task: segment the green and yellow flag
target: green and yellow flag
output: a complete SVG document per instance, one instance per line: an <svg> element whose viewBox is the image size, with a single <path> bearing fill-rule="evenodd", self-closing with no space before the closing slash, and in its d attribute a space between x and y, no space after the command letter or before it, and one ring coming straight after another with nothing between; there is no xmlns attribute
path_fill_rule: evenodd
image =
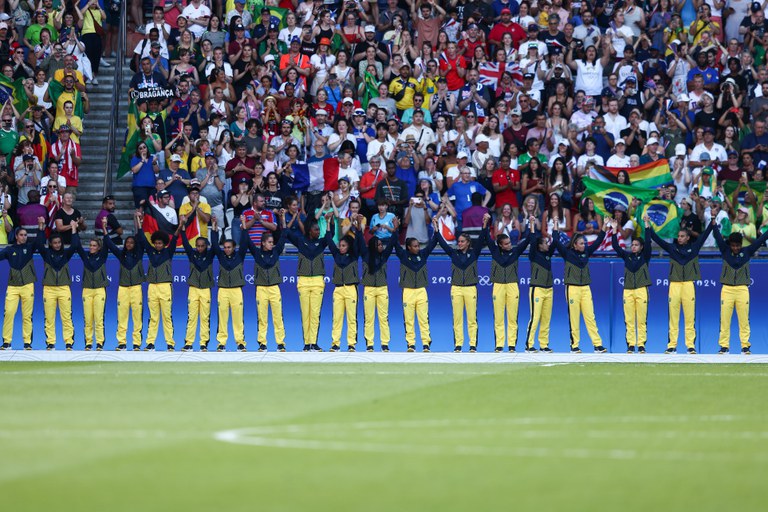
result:
<svg viewBox="0 0 768 512"><path fill-rule="evenodd" d="M633 198L637 198L643 203L649 202L658 196L658 190L610 183L589 178L584 178L583 182L586 188L584 196L592 200L595 206L595 210L602 216L612 216L615 209L619 205L623 206L629 211Z"/></svg>
<svg viewBox="0 0 768 512"><path fill-rule="evenodd" d="M6 100L10 99L18 112L22 113L28 108L29 102L26 92L23 86L23 78L13 80L2 74L0 74L0 104L4 104Z"/></svg>
<svg viewBox="0 0 768 512"><path fill-rule="evenodd" d="M667 239L676 237L680 227L680 220L682 216L682 211L673 201L658 199L653 199L644 203L636 210L636 221L642 225L644 216L648 216L654 230L659 237Z"/></svg>
<svg viewBox="0 0 768 512"><path fill-rule="evenodd" d="M48 93L54 106L57 104L58 99L64 91L64 87L62 83L56 80L52 80L49 82ZM75 89L75 97L74 114L82 119L84 116L84 110L81 93Z"/></svg>
<svg viewBox="0 0 768 512"><path fill-rule="evenodd" d="M131 98L128 113L126 139L123 147L117 175L118 179L130 172L130 163L131 159L135 154L139 141L138 118L138 110L135 103L135 99Z"/></svg>
<svg viewBox="0 0 768 512"><path fill-rule="evenodd" d="M748 187L757 198L761 198L766 189L766 181L753 181L748 183ZM722 182L723 191L727 197L732 198L733 195L739 187L739 182L734 180L726 180Z"/></svg>

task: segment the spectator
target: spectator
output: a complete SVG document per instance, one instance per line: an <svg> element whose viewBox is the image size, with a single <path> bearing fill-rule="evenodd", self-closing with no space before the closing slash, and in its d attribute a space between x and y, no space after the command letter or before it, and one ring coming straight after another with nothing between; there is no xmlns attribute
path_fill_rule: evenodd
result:
<svg viewBox="0 0 768 512"><path fill-rule="evenodd" d="M58 141L51 145L50 155L51 159L59 162L59 172L66 180L67 192L74 194L76 193L79 181L79 176L78 167L82 162L82 155L80 145L71 140L71 128L67 125L61 125L58 131L59 135Z"/></svg>
<svg viewBox="0 0 768 512"><path fill-rule="evenodd" d="M48 219L48 210L41 203L41 196L38 190L32 189L27 193L26 202L17 209L18 225L27 230L29 236L36 237L38 232L38 218L44 218L47 225Z"/></svg>
<svg viewBox="0 0 768 512"><path fill-rule="evenodd" d="M158 160L158 155L150 156L147 144L141 141L137 147L135 155L131 158L130 165L133 176L132 181L132 188L135 208L138 208L147 202L151 194L154 192L156 183L156 173L160 172ZM58 164L56 167L56 173L58 176ZM45 186L45 182L40 185Z"/></svg>
<svg viewBox="0 0 768 512"><path fill-rule="evenodd" d="M225 217L223 197L223 191L226 179L225 172L218 167L216 156L213 152L208 151L204 155L205 163L205 167L198 169L195 178L199 181L200 187L200 196L206 201L210 208L210 215L216 219L218 226L225 226Z"/></svg>
<svg viewBox="0 0 768 512"><path fill-rule="evenodd" d="M14 169L16 185L18 189L18 204L23 205L27 204L29 191L37 190L41 183L42 175L42 169L35 156L31 154L32 147L28 144L27 151L18 160L20 160Z"/></svg>
<svg viewBox="0 0 768 512"><path fill-rule="evenodd" d="M61 235L63 243L67 245L71 244L72 234L72 222L76 222L78 226L78 230L85 230L85 222L81 212L74 207L74 195L66 191L62 197L61 206L56 213L54 218L56 231Z"/></svg>
<svg viewBox="0 0 768 512"><path fill-rule="evenodd" d="M277 225L275 215L270 211L265 208L265 201L264 196L260 193L256 193L253 197L252 208L245 210L243 214L246 221L244 229L248 230L249 236L253 244L258 247L261 243L261 238L264 233L268 231L275 232L277 229Z"/></svg>
<svg viewBox="0 0 768 512"><path fill-rule="evenodd" d="M116 202L115 197L111 195L106 195L102 201L102 208L95 218L95 234L99 237L108 236L115 244L119 246L123 244L122 236L123 234L123 228L119 222L115 214L116 208Z"/></svg>
<svg viewBox="0 0 768 512"><path fill-rule="evenodd" d="M208 224L211 219L211 206L200 196L200 182L197 180L192 180L190 184L188 196L184 198L179 210L179 216L184 217L187 221L186 229L190 243L194 243L199 238L209 238L208 231Z"/></svg>
<svg viewBox="0 0 768 512"><path fill-rule="evenodd" d="M170 164L169 169L164 169L160 171L159 176L165 183L165 189L170 193L176 206L181 205L183 201L187 196L188 188L190 186L191 178L190 174L185 170L180 167L183 160L180 155L175 154L170 157Z"/></svg>
<svg viewBox="0 0 768 512"><path fill-rule="evenodd" d="M477 193L483 194L483 199L480 204L485 207L491 199L491 193L478 183L472 179L469 169L465 167L460 172L458 181L454 182L447 192L448 197L454 202L457 219L460 227L461 225L463 212L472 206L472 194Z"/></svg>

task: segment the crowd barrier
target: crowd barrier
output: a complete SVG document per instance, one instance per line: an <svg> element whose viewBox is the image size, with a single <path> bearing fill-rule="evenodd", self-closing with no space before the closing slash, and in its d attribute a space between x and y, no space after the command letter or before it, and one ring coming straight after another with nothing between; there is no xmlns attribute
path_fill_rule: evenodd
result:
<svg viewBox="0 0 768 512"><path fill-rule="evenodd" d="M597 323L606 348L612 352L624 352L626 348L622 301L623 264L621 260L608 258L593 258L590 265ZM720 294L719 276L722 264L719 259L701 259L702 280L696 283L696 349L702 353L715 353L718 349ZM432 255L429 261L429 307L433 351L452 351L454 345L450 296L451 262L446 256ZM648 320L648 351L659 353L666 349L668 338L668 261L660 258L651 261L650 268L652 282ZM752 349L754 353L768 353L768 266L768 261L756 260L751 263L751 305ZM283 255L280 264L283 276L282 291L288 351L302 350L301 320L296 289L296 255ZM479 351L490 352L494 347L492 297L492 284L490 280L490 258L484 255L479 262L480 281L478 299ZM569 334L562 260L556 258L553 262L555 281L550 347L557 352L569 351ZM177 351L183 343L187 316L187 279L189 264L184 254L178 252L173 261L173 318ZM388 262L390 305L391 351L405 351L401 292L398 284L399 262L393 255ZM107 291L107 304L105 314L106 350L115 349L116 315L119 266L116 258L110 257L106 265L111 283ZM252 259L245 263L245 332L249 350L256 350L257 321ZM82 264L76 256L71 263L75 349L83 349L83 322L81 294ZM529 316L529 263L525 255L520 262L520 294L518 350L523 349ZM326 350L330 347L333 286L326 276L327 286L323 304L318 343ZM43 349L45 345L42 284L37 282L35 294L33 349ZM362 289L358 311L358 350L364 350ZM20 312L16 319L12 347L22 349ZM731 329L731 345L736 353L739 349L736 316L734 312ZM214 344L218 320L215 306L211 318L211 343ZM582 322L582 350L591 351L588 335ZM38 277L43 276L43 261L36 255L35 263ZM162 328L158 336L157 349L165 349ZM65 349L59 324L57 349ZM236 350L231 328L227 350ZM326 257L327 276L332 274L332 258ZM0 281L3 290L7 284L7 266ZM150 315L145 304L143 333ZM269 350L276 349L270 327ZM342 350L346 350L346 328L342 338ZM684 351L682 322L679 346ZM377 327L376 350L380 346ZM214 275L219 275L216 262Z"/></svg>

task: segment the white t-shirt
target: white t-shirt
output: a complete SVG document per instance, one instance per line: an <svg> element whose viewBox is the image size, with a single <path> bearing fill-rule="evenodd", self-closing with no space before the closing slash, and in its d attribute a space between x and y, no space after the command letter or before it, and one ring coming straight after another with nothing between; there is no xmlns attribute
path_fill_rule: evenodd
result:
<svg viewBox="0 0 768 512"><path fill-rule="evenodd" d="M46 176L41 179L40 184L40 193L41 197L40 202L43 205L45 201L45 197L47 193L47 187L48 183L51 179L50 176ZM66 178L60 175L59 175L57 180L60 190L66 188Z"/></svg>
<svg viewBox="0 0 768 512"><path fill-rule="evenodd" d="M620 132L630 126L629 125L626 118L620 114L616 114L615 118L611 113L606 113L603 117L605 123L605 127L606 131L612 135L614 139L614 142L620 138L621 138Z"/></svg>
<svg viewBox="0 0 768 512"><path fill-rule="evenodd" d="M153 28L157 28L159 33L159 42L165 46L166 46L167 42L165 38L163 30L170 34L172 28L169 24L164 22L159 24L153 21L145 24L145 34L149 34L150 30Z"/></svg>
<svg viewBox="0 0 768 512"><path fill-rule="evenodd" d="M278 36L278 40L282 41L287 45L285 46L290 46L291 40L295 37L301 38L302 30L301 26L297 26L292 30L286 27L286 28L281 29Z"/></svg>
<svg viewBox="0 0 768 512"><path fill-rule="evenodd" d="M694 147L691 153L690 158L691 161L700 161L702 153L709 153L711 160L718 160L721 162L727 162L727 153L722 145L714 142L711 149L707 149L703 143Z"/></svg>
<svg viewBox="0 0 768 512"><path fill-rule="evenodd" d="M188 20L211 16L211 10L202 2L199 7L195 8L193 4L189 3L184 9L182 13ZM188 28L194 35L196 39L200 38L205 31L206 27L190 22L188 24Z"/></svg>
<svg viewBox="0 0 768 512"><path fill-rule="evenodd" d="M382 156L383 159L387 159L393 150L395 146L390 142L386 139L383 143L376 140L374 140L368 143L367 150L367 160L370 161L373 156L378 154L381 147L384 146L384 152Z"/></svg>
<svg viewBox="0 0 768 512"><path fill-rule="evenodd" d="M606 165L607 167L618 168L630 168L630 157L626 155L623 158L615 154L608 158Z"/></svg>
<svg viewBox="0 0 768 512"><path fill-rule="evenodd" d="M351 166L346 168L339 167L339 179L345 177L349 179L351 186L359 182L360 177L357 171Z"/></svg>
<svg viewBox="0 0 768 512"><path fill-rule="evenodd" d="M604 160L600 155L596 154L590 156L585 153L578 158L577 163L577 168L582 169L582 168L586 169L589 161L593 161L595 165L604 166ZM595 179L602 179L601 177L590 172L589 177Z"/></svg>
<svg viewBox="0 0 768 512"><path fill-rule="evenodd" d="M430 144L435 142L435 138L434 131L429 127L425 125L418 127L411 125L402 132L398 140L404 142L409 134L414 136L417 142L417 150L424 155L426 154L426 147Z"/></svg>
<svg viewBox="0 0 768 512"><path fill-rule="evenodd" d="M623 26L614 30L610 28L607 32L611 37L612 41L612 45L616 51L616 55L623 55L624 49L627 43L623 36L626 36L631 38L635 36L631 28L624 24Z"/></svg>
<svg viewBox="0 0 768 512"><path fill-rule="evenodd" d="M575 80L575 90L583 90L587 96L599 96L602 91L602 87L603 65L597 60L593 63L587 63L582 60L576 60L577 68L577 74Z"/></svg>

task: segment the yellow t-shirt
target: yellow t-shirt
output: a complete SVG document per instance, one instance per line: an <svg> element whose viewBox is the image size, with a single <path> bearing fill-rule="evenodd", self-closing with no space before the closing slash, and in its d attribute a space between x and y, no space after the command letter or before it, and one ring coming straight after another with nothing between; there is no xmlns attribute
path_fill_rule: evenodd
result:
<svg viewBox="0 0 768 512"><path fill-rule="evenodd" d="M81 118L78 116L73 115L67 123L66 117L57 117L54 122L53 129L54 133L62 125L68 124L82 134L83 130L83 126ZM76 143L80 144L79 136L72 130L70 138Z"/></svg>
<svg viewBox="0 0 768 512"><path fill-rule="evenodd" d="M58 98L56 104L56 113L55 117L58 121L59 118L65 118L64 105L67 101L71 101L75 106L76 102L76 92L78 92L74 90L70 93L63 90L61 94Z"/></svg>
<svg viewBox="0 0 768 512"><path fill-rule="evenodd" d="M405 110L413 107L413 97L417 91L421 91L421 87L418 81L412 77L406 82L401 78L398 77L392 81L389 87L389 94L394 97L404 89L406 90L402 98L398 101L396 101L396 108L399 110Z"/></svg>
<svg viewBox="0 0 768 512"><path fill-rule="evenodd" d="M740 233L747 237L749 237L754 240L757 237L755 225L752 223L741 225L733 223L731 233ZM742 248L750 245L752 241L749 241L745 238L742 243Z"/></svg>
<svg viewBox="0 0 768 512"><path fill-rule="evenodd" d="M5 222L6 222L4 217L0 216L0 245L8 245L8 234L6 231L6 226ZM8 224L13 228L13 224L9 215L7 219Z"/></svg>
<svg viewBox="0 0 768 512"><path fill-rule="evenodd" d="M198 237L208 238L208 227L207 223L200 222L198 218L200 234L199 236L194 236L189 240L191 245L193 246ZM190 202L186 202L180 207L179 211L179 215L184 215L189 216L192 212L192 206ZM210 215L211 213L211 208L208 203L198 202L198 209L204 213Z"/></svg>
<svg viewBox="0 0 768 512"><path fill-rule="evenodd" d="M96 32L94 28L94 21L98 23L103 27L104 23L100 9L96 8L91 8L82 13L83 15L83 24L81 33L84 35Z"/></svg>
<svg viewBox="0 0 768 512"><path fill-rule="evenodd" d="M190 176L195 176L198 170L205 167L205 158L201 156L197 156L192 159L191 163L191 167L189 170Z"/></svg>
<svg viewBox="0 0 768 512"><path fill-rule="evenodd" d="M85 83L83 75L80 71L76 70L72 70L67 72L75 77L76 82L84 86ZM62 83L65 76L65 71L63 68L55 71L54 74L54 80Z"/></svg>

